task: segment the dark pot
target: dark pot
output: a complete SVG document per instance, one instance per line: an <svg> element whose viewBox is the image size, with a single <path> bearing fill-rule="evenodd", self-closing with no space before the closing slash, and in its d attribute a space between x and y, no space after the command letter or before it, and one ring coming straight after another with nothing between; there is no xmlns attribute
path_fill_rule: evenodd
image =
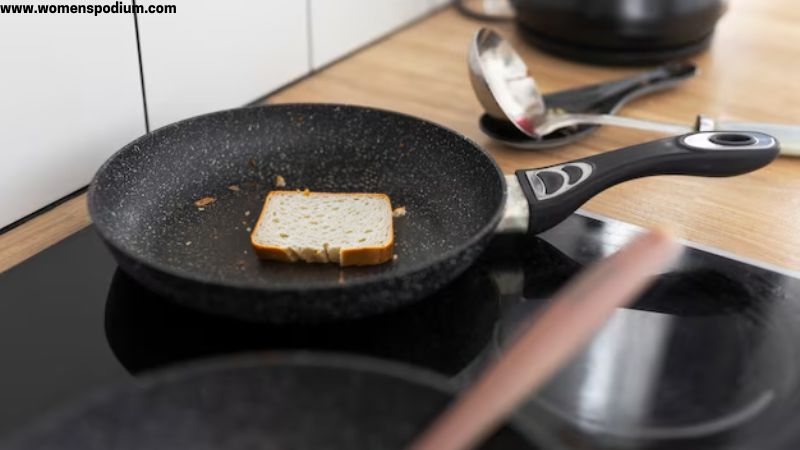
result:
<svg viewBox="0 0 800 450"><path fill-rule="evenodd" d="M517 21L522 34L532 43L546 51L568 58L592 63L626 65L653 64L669 60L684 58L702 51L709 45L717 21L725 11L727 2L723 0L510 0L517 12Z"/></svg>

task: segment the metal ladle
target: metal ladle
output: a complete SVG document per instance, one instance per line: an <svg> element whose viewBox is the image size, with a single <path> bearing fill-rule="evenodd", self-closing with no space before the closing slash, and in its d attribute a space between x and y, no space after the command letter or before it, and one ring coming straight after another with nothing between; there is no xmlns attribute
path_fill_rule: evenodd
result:
<svg viewBox="0 0 800 450"><path fill-rule="evenodd" d="M511 122L518 130L536 140L559 129L580 125L609 125L653 131L676 135L696 131L713 131L717 130L736 131L754 130L771 134L780 141L782 154L800 155L800 127L767 123L747 123L723 122L699 115L694 126L665 123L606 114L574 113L548 108L538 88L525 63L509 42L491 29L483 28L476 34L469 51L469 65L470 79L476 95L488 115L494 118Z"/></svg>
<svg viewBox="0 0 800 450"><path fill-rule="evenodd" d="M522 132L534 138L538 138L562 128L583 124L612 125L656 131L672 134L683 134L693 130L686 126L648 121L605 114L576 114L548 109L534 79L530 75L525 63L508 42L491 29L483 28L477 33L469 53L469 64L471 81L476 94L487 113L495 118L509 120Z"/></svg>

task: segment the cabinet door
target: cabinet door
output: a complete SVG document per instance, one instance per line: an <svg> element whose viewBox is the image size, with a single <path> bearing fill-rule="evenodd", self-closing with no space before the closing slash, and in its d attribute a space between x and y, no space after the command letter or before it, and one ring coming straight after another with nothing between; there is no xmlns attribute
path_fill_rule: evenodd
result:
<svg viewBox="0 0 800 450"><path fill-rule="evenodd" d="M319 68L348 53L428 13L433 7L431 0L310 0L311 8L312 62L314 68Z"/></svg>
<svg viewBox="0 0 800 450"><path fill-rule="evenodd" d="M126 143L145 132L144 119L133 16L129 14L86 15L81 14L1 14L0 19L0 152L0 227L5 226L87 184L97 169L107 157ZM75 1L70 4L96 3Z"/></svg>
<svg viewBox="0 0 800 450"><path fill-rule="evenodd" d="M151 130L181 119L204 113L243 105L309 72L307 17L306 1L297 0L170 0L178 8L175 14L142 14L138 15L146 96ZM139 0L138 4L145 6L161 4L161 0Z"/></svg>

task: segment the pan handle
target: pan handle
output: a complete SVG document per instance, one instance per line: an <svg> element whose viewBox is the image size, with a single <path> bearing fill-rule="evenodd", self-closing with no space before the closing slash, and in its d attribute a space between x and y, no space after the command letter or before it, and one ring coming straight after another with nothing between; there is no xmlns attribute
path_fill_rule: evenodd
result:
<svg viewBox="0 0 800 450"><path fill-rule="evenodd" d="M584 203L605 189L628 180L648 176L660 175L731 176L746 173L763 167L777 157L780 145L772 136L757 132L736 131L732 132L700 132L665 138L556 165L542 168L519 170L516 175L529 204L529 231L535 233L547 230L565 219Z"/></svg>

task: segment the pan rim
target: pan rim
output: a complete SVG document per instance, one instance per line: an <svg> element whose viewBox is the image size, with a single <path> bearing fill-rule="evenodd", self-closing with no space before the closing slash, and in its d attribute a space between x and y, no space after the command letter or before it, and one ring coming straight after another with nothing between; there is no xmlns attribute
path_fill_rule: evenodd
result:
<svg viewBox="0 0 800 450"><path fill-rule="evenodd" d="M272 286L249 280L212 280L196 273L167 264L155 259L143 256L121 245L105 227L95 219L102 214L96 204L98 179L117 159L138 145L141 140L174 127L181 126L213 116L220 116L246 110L257 109L285 109L308 108L361 110L413 120L429 126L443 130L464 141L482 156L494 170L501 189L500 200L489 220L468 238L454 247L431 258L426 262L410 266L398 271L388 271L348 281L343 284L336 282L323 282L304 285L302 290L310 294L322 292L345 292L354 288L401 278L424 270L455 258L463 252L479 244L482 239L495 231L502 217L507 199L507 193L504 174L494 159L486 150L464 134L429 120L401 112L357 104L314 102L295 102L249 106L215 111L190 117L164 126L138 137L115 152L102 164L94 175L87 191L87 201L89 213L94 228L106 243L130 259L166 275L200 284L255 292L272 293L291 291L297 291L299 288L282 285Z"/></svg>

